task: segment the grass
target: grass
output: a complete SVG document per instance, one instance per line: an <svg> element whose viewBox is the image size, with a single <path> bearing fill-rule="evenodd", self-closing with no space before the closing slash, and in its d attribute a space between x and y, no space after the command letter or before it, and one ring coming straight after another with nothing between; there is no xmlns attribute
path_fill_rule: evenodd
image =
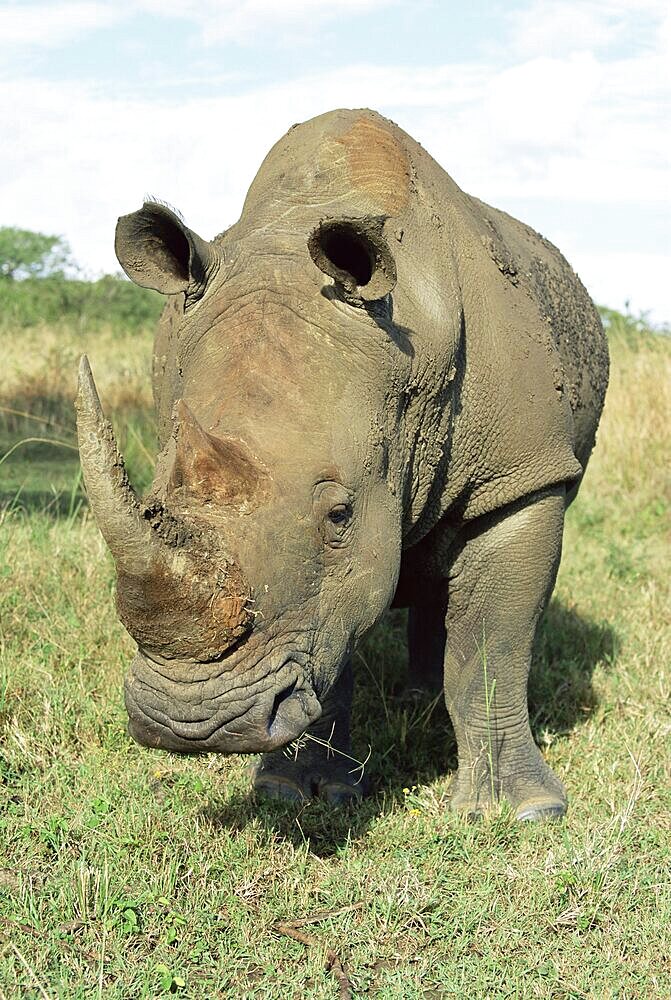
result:
<svg viewBox="0 0 671 1000"><path fill-rule="evenodd" d="M150 481L154 449L154 432L149 373L151 358L151 325L134 325L126 334L119 334L114 326L104 327L93 335L75 326L51 326L44 324L18 330L2 337L10 346L0 372L0 459L12 448L17 449L0 467L0 503L29 512L58 515L69 502L72 490L81 501L85 497L80 483L73 406L79 357L87 351L91 353L103 405L114 418L124 453L140 488Z"/></svg>
<svg viewBox="0 0 671 1000"><path fill-rule="evenodd" d="M671 638L668 561L671 340L611 313L612 381L597 447L581 495L568 516L564 557L554 598L542 628L530 692L532 724L545 756L568 787L572 806L565 824L519 826L504 809L480 825L466 825L443 808L456 748L441 704L406 702L401 693L405 657L402 614L395 613L366 641L358 656L353 755L366 763L374 795L349 812L337 812L317 801L300 807L255 802L249 793L248 760L213 756L188 759L141 749L126 737L120 682L133 646L114 616L112 563L82 500L75 453L54 444L20 446L0 469L0 997L124 998L336 998L337 977L324 969L330 948L342 958L355 997L416 998L630 998L671 996ZM89 351L106 406L114 412L136 481L148 481L152 442L148 372L151 344L148 329L127 335L103 327L89 338L77 329L37 327L17 332L0 378L0 456L24 437L49 437L72 443L72 400L77 354ZM275 928L277 921L294 922L309 942L307 946Z"/></svg>

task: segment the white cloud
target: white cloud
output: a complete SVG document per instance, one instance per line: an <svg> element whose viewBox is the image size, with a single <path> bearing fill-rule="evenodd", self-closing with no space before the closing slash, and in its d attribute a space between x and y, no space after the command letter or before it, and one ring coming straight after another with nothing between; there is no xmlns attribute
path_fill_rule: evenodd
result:
<svg viewBox="0 0 671 1000"><path fill-rule="evenodd" d="M291 32L291 40L295 43L297 34L304 40L315 35L324 24L330 21L349 21L355 29L356 17L373 10L396 6L401 0L289 0L180 0L132 0L130 7L159 15L184 19L199 27L202 44L209 45L231 42L242 44L252 42L261 35L287 30Z"/></svg>
<svg viewBox="0 0 671 1000"><path fill-rule="evenodd" d="M669 21L662 22L658 4L643 3L662 26L650 43L616 57L565 46L552 55L538 56L529 40L526 54L512 63L475 61L432 67L357 65L283 80L235 94L224 77L200 90L201 96L183 97L177 75L160 100L144 98L129 86L123 97L101 93L99 87L26 78L4 84L0 113L0 132L3 136L3 182L0 186L0 222L65 234L80 262L95 270L117 268L112 248L115 217L138 206L148 191L178 206L195 229L208 238L238 217L244 195L268 148L291 124L334 107L374 107L393 118L428 149L464 189L504 209L525 198L585 205L581 229L545 233L566 251L594 295L608 305L630 299L639 309L652 308L658 321L671 319L671 303L665 291L671 271L671 249L645 243L645 234L636 233L636 247L648 253L616 258L596 231L589 231L589 204L598 202L616 215L621 201L648 205L651 212L668 206L670 142L666 107L671 87L668 75ZM346 7L299 0L272 8L291 18L312 9L312 23ZM236 30L241 38L267 0L250 0L241 6ZM205 23L209 0L196 4L180 0L179 9ZM585 2L591 17L596 8L631 9L634 4ZM98 9L100 4L55 4L53 9L77 8ZM133 10L150 9L155 0L136 0ZM162 0L162 10L170 13L177 0ZM70 18L68 31L89 21ZM215 5L221 11L231 8L228 0Z"/></svg>
<svg viewBox="0 0 671 1000"><path fill-rule="evenodd" d="M28 80L5 84L5 100L0 107L0 129L7 138L2 170L8 181L0 187L0 217L6 223L65 233L79 259L95 268L113 269L112 241L115 216L138 206L147 191L181 208L190 224L209 237L237 218L247 189L267 150L291 124L337 106L408 107L411 111L417 104L439 100L467 102L477 93L478 75L451 71L404 71L374 67L355 67L268 86L243 95L163 100L101 97L93 88Z"/></svg>
<svg viewBox="0 0 671 1000"><path fill-rule="evenodd" d="M629 43L656 22L668 15L668 3L664 0L535 0L527 5L510 10L506 16L509 28L506 44L511 55L519 59L532 58L540 54L555 57L578 51L598 51L623 43Z"/></svg>
<svg viewBox="0 0 671 1000"><path fill-rule="evenodd" d="M623 311L628 308L633 314L647 313L652 323L671 325L671 286L668 281L671 270L671 255L624 253L585 253L578 249L564 248L574 268L578 273L594 300L600 304Z"/></svg>
<svg viewBox="0 0 671 1000"><path fill-rule="evenodd" d="M274 35L275 40L295 45L298 40L309 41L329 22L349 19L354 27L357 17L370 11L397 6L401 0L318 0L173 0L127 0L126 4L111 0L60 0L34 3L22 1L0 6L0 50L10 57L35 49L56 49L86 33L103 29L113 24L132 21L137 14L149 14L158 19L174 18L195 26L198 30L201 44L207 47L228 43L247 44L256 42L260 35Z"/></svg>
<svg viewBox="0 0 671 1000"><path fill-rule="evenodd" d="M604 70L592 53L571 54L568 58L535 58L503 70L490 78L484 97L484 108L491 126L496 128L498 140L510 145L521 145L529 152L561 150L566 151L577 144L581 137L585 114L598 96Z"/></svg>
<svg viewBox="0 0 671 1000"><path fill-rule="evenodd" d="M124 15L120 6L101 2L78 2L66 2L25 4L0 7L0 48L11 52L16 48L55 48L86 32L103 28L122 19Z"/></svg>

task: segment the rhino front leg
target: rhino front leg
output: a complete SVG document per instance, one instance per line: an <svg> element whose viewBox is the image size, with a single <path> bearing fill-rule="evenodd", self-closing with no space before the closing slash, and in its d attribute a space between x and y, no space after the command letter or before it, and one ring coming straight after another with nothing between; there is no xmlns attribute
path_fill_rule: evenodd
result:
<svg viewBox="0 0 671 1000"><path fill-rule="evenodd" d="M363 795L362 781L357 781L361 773L351 758L350 723L353 683L352 663L348 661L335 685L322 701L322 716L305 734L316 739L301 739L297 748L291 747L263 755L257 768L254 780L255 790L266 797L289 800L301 800L309 798L321 798L333 804L344 804Z"/></svg>
<svg viewBox="0 0 671 1000"><path fill-rule="evenodd" d="M528 498L507 511L488 517L485 524L473 528L450 571L446 625L445 696L458 744L459 768L452 787L451 808L478 816L500 798L506 798L522 821L563 816L567 806L564 788L544 761L531 735L527 699L527 681L537 625L553 588L561 553L565 495L564 486Z"/></svg>

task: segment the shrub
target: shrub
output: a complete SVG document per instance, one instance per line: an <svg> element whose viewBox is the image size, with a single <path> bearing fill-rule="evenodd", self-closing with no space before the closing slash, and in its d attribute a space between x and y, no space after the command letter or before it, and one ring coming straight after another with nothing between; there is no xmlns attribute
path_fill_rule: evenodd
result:
<svg viewBox="0 0 671 1000"><path fill-rule="evenodd" d="M96 281L69 280L60 275L41 278L33 277L18 281L0 281L0 330L12 331L41 324L66 324L77 328L94 330L106 325L118 330L138 329L155 323L162 309L163 300L158 293L134 285L119 276L107 275Z"/></svg>

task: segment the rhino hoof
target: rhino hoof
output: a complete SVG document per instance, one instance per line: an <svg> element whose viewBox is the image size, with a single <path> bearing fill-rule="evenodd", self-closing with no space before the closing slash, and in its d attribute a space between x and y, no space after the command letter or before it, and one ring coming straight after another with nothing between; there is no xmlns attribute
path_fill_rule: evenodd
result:
<svg viewBox="0 0 671 1000"><path fill-rule="evenodd" d="M255 780L254 787L256 793L266 798L288 801L303 801L305 797L301 788L293 782L282 777L274 777L270 775L264 775L262 779Z"/></svg>
<svg viewBox="0 0 671 1000"><path fill-rule="evenodd" d="M549 802L545 803L526 803L516 809L515 816L516 820L522 822L538 822L559 821L565 816L567 809L566 804L562 802ZM483 821L492 808L491 804L483 805L461 805L457 807L450 803L451 810L458 813L470 824L478 823Z"/></svg>
<svg viewBox="0 0 671 1000"><path fill-rule="evenodd" d="M282 760L282 772L274 773L260 765L254 778L254 789L256 793L266 798L293 802L319 799L335 806L344 806L357 801L363 797L365 789L359 784L350 783L346 776L339 773L331 775L314 772L304 773ZM283 772L291 769L299 772L291 777Z"/></svg>
<svg viewBox="0 0 671 1000"><path fill-rule="evenodd" d="M566 813L567 809L566 804L558 802L557 803L537 804L530 804L523 806L516 811L516 819L523 822L558 821L562 819Z"/></svg>
<svg viewBox="0 0 671 1000"><path fill-rule="evenodd" d="M321 784L318 791L318 797L323 799L332 805L345 806L358 801L363 797L363 792L359 787L336 781L326 781Z"/></svg>

